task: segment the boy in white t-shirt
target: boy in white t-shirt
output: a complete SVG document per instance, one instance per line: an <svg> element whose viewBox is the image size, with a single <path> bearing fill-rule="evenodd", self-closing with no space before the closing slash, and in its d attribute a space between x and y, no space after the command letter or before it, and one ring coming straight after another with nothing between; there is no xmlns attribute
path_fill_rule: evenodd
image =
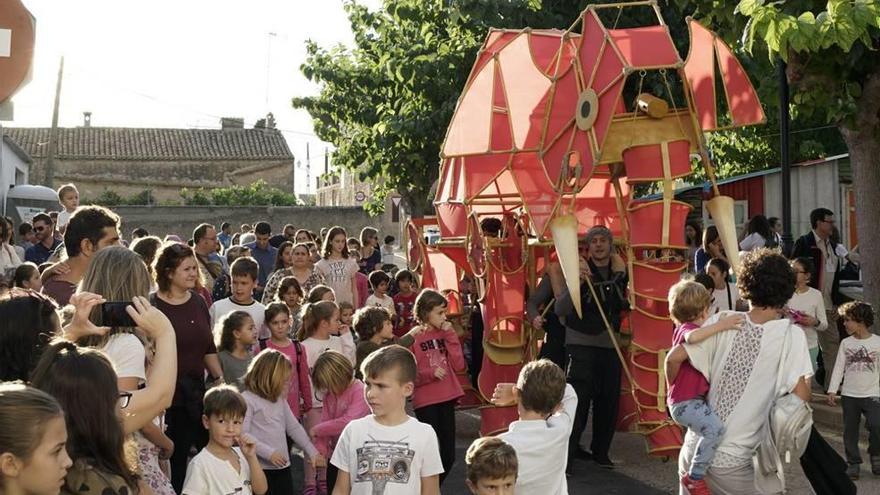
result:
<svg viewBox="0 0 880 495"><path fill-rule="evenodd" d="M567 464L569 440L578 400L577 396L571 385L566 383L565 372L548 358L527 363L521 370L516 383L498 383L491 401L499 406L516 404L520 420L512 422L508 431L498 436L515 449L519 465L515 488L515 493L519 495L564 495L568 493L565 471Z"/></svg>
<svg viewBox="0 0 880 495"><path fill-rule="evenodd" d="M63 234L72 215L79 205L79 194L75 185L70 183L60 186L57 192L59 203L63 208L59 213L57 219L57 229Z"/></svg>
<svg viewBox="0 0 880 495"><path fill-rule="evenodd" d="M832 405L836 404L838 388L843 380L840 393L843 407L845 456L848 464L847 473L852 479L858 479L862 460L858 443L859 441L861 418L864 414L869 435L868 450L873 474L880 475L880 337L869 330L875 320L871 304L855 301L844 304L838 308L838 313L843 320L846 331L850 336L841 341L837 357L829 385L828 402Z"/></svg>
<svg viewBox="0 0 880 495"><path fill-rule="evenodd" d="M253 298L253 294L256 287L259 274L259 265L253 257L241 257L234 260L230 267L231 281L231 296L214 302L209 311L212 318L212 325L216 326L223 317L234 311L243 311L248 313L253 320L258 333L260 344L259 348L253 349L254 353L258 353L270 336L268 328L265 324L265 306Z"/></svg>
<svg viewBox="0 0 880 495"><path fill-rule="evenodd" d="M376 306L384 308L389 311L393 318L396 317L395 305L393 298L387 295L389 287L390 281L389 275L383 271L377 270L369 274L369 280L373 293L366 299L365 306L368 307Z"/></svg>
<svg viewBox="0 0 880 495"><path fill-rule="evenodd" d="M437 438L433 428L407 415L405 409L406 400L413 392L417 371L415 359L410 351L398 345L391 345L371 353L362 364L362 372L366 386L365 395L372 414L350 422L343 431L334 451L331 462L339 471L332 495L371 495L378 492L387 495L439 495L439 475L443 470Z"/></svg>
<svg viewBox="0 0 880 495"><path fill-rule="evenodd" d="M189 463L182 491L183 495L210 495L225 494L248 495L252 494L259 495L265 494L268 489L267 481L256 454L256 442L242 433L242 424L247 408L246 402L240 393L231 386L224 385L209 389L204 398L204 413L202 417L203 425L209 432L209 443Z"/></svg>

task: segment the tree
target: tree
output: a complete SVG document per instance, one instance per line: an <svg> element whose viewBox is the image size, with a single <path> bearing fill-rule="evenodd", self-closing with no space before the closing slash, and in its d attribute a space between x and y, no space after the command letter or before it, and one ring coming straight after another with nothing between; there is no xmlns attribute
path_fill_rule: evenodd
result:
<svg viewBox="0 0 880 495"><path fill-rule="evenodd" d="M568 26L582 8L577 2L528 0L385 0L382 8L374 12L354 1L346 1L345 6L354 34L355 46L350 49L340 46L327 49L307 41L308 58L301 68L305 76L321 86L318 96L293 98L293 107L306 109L312 116L317 136L335 145L334 163L360 173L362 179L373 181L374 194L367 206L373 212L381 210L387 193L398 190L412 215L418 217L431 211L430 191L439 174L439 150L448 125L479 48L491 27Z"/></svg>
<svg viewBox="0 0 880 495"><path fill-rule="evenodd" d="M709 18L708 24L728 38L741 36L746 50L764 49L771 60L780 58L787 63L786 74L792 90L793 111L806 116L820 116L838 128L850 154L856 203L856 220L862 255L862 267L866 300L880 308L880 228L880 169L877 165L877 158L880 154L880 34L880 4L875 0L849 0L769 2L762 0L741 0L734 12L720 2L709 0L680 2L696 10L695 16Z"/></svg>

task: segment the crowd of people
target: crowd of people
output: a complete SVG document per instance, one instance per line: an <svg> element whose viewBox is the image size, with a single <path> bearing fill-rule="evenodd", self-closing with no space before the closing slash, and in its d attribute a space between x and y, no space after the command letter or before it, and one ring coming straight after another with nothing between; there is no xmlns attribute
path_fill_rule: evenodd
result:
<svg viewBox="0 0 880 495"><path fill-rule="evenodd" d="M241 226L200 224L190 235L156 237L139 228L124 242L117 214L98 206L79 206L77 188L67 184L58 190L62 213L36 215L31 223L0 222L0 272L5 276L0 308L0 485L0 493L294 494L293 465L302 463L305 494L436 493L455 463L455 410L465 384L479 373L481 328L479 304L469 316L450 318L447 296L429 288L420 289L417 275L396 265L392 239L367 226L356 239L337 225L313 232L286 224L278 235L267 221ZM752 218L740 246L744 252L741 268L733 274L715 228L687 225L689 275L669 291L669 309L676 326L665 366L670 417L688 430L679 460L682 493L750 494L767 475L751 457L767 439L770 414L786 398L809 401L811 388L827 391L833 404L840 394L845 420L845 464L807 423L808 442L775 446L796 451L817 493L849 493L836 474L859 476L858 428L862 415L868 419L872 472L880 475L880 338L870 332L874 316L869 304L844 300L838 281L849 255L833 240L833 212L820 208L811 214L812 231L797 240L790 260L781 255L772 220ZM608 227L594 226L581 241L581 307L576 309L558 264L549 264L527 303L530 326L545 332L540 359L524 365L515 383L497 384L491 403L516 407L520 418L498 437L477 439L466 452L467 486L476 494L567 493L567 478L583 458L609 470L621 392L620 331L629 307L627 269ZM501 223L488 218L481 226L486 235L498 235ZM590 449L580 443L592 413Z"/></svg>

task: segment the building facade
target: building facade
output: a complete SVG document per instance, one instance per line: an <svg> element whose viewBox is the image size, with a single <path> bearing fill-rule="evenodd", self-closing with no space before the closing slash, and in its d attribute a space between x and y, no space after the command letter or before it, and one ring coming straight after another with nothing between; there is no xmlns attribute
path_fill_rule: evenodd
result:
<svg viewBox="0 0 880 495"><path fill-rule="evenodd" d="M54 186L73 181L84 199L94 198L106 191L112 191L124 197L131 197L149 190L153 202L179 201L181 188L210 188L249 184L262 179L272 186L292 193L294 189L294 157L281 133L274 126L244 129L243 119L222 119L222 129L180 129L95 127L59 128L54 164ZM50 128L4 128L3 133L17 143L33 160L30 177L32 184L47 184L47 154Z"/></svg>

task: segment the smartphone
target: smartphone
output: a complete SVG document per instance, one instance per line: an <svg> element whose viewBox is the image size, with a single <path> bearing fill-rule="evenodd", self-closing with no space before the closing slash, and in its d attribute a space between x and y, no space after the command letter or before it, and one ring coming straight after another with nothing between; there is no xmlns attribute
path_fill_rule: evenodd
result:
<svg viewBox="0 0 880 495"><path fill-rule="evenodd" d="M106 302L101 304L101 326L110 327L135 327L136 323L126 311L126 307L132 306L132 302Z"/></svg>

